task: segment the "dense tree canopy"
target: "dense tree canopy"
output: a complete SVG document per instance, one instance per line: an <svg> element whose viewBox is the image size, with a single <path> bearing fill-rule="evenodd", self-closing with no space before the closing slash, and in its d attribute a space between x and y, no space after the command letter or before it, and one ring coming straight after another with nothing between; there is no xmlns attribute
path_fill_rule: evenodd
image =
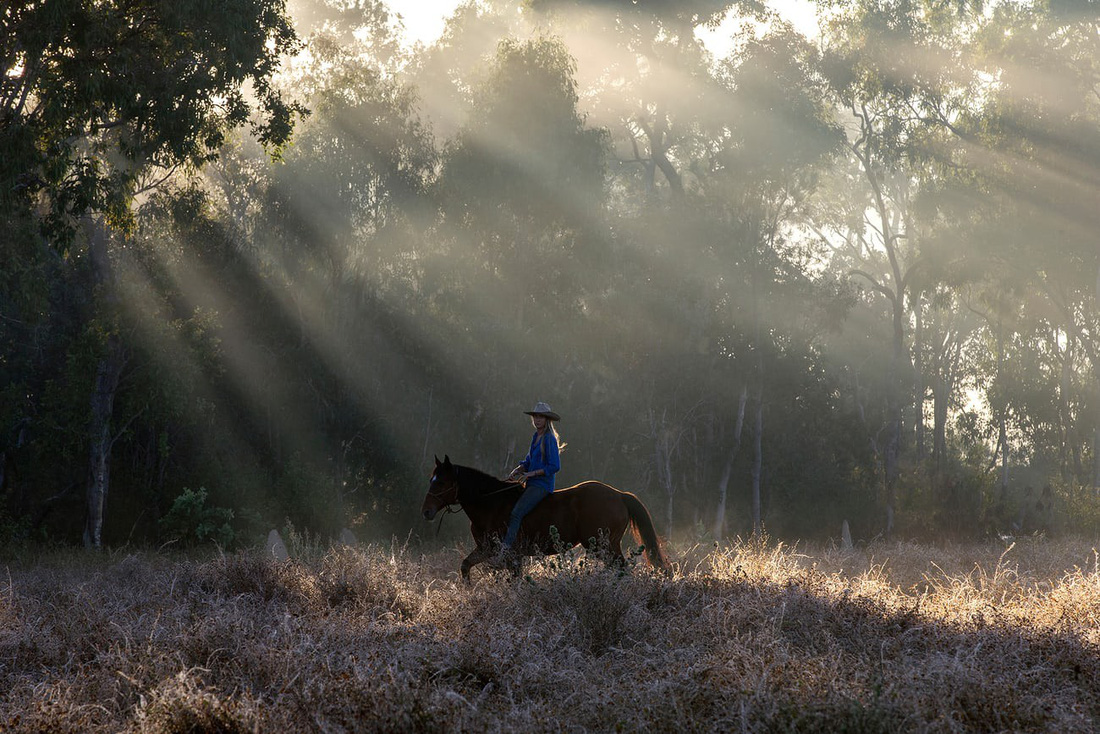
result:
<svg viewBox="0 0 1100 734"><path fill-rule="evenodd" d="M846 520L856 538L1096 531L1100 523L1100 229L1096 205L1100 175L1099 23L1091 2L948 4L909 0L819 3L820 37L808 40L758 2L612 2L480 0L459 5L435 43L404 45L397 4L327 0L276 0L100 2L41 0L0 9L0 437L0 543L84 542L243 542L284 523L323 536L351 526L364 536L420 532L415 512L434 453L503 474L526 448L525 408L544 399L563 415L563 485L591 477L640 493L672 536L694 541L764 531L780 537L838 537ZM721 51L702 43L701 28L723 29Z"/></svg>

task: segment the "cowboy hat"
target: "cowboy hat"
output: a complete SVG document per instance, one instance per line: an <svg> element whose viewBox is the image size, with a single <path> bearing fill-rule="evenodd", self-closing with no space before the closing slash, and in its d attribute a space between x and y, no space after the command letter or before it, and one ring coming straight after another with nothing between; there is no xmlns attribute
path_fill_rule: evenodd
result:
<svg viewBox="0 0 1100 734"><path fill-rule="evenodd" d="M553 411L550 407L548 403L542 401L538 401L533 409L529 411L524 411L525 414L534 416L536 415L540 415L554 421L560 421L561 419L560 415Z"/></svg>

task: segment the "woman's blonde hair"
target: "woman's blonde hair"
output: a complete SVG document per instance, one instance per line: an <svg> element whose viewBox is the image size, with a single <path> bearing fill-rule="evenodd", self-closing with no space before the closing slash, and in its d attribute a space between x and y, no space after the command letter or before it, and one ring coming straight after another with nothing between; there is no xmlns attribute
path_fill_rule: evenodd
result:
<svg viewBox="0 0 1100 734"><path fill-rule="evenodd" d="M559 448L559 453L566 449L567 443L562 442L560 435L555 426L556 420L544 415L542 417L546 418L547 426L547 430L551 432L558 444ZM541 455L543 449L542 442L540 440L538 448Z"/></svg>
<svg viewBox="0 0 1100 734"><path fill-rule="evenodd" d="M559 448L559 453L566 448L567 444L561 440L560 435L557 430L555 426L556 421L548 418L548 428L555 438L558 444Z"/></svg>

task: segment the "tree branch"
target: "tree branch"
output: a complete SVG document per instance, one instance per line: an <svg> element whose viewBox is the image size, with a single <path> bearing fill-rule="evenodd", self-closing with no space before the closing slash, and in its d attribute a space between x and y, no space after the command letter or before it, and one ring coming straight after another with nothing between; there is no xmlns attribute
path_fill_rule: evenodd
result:
<svg viewBox="0 0 1100 734"><path fill-rule="evenodd" d="M879 283L876 279L866 272L856 269L849 270L849 275L860 276L867 280L873 289L888 298L891 302L895 301L897 296L893 292L883 285Z"/></svg>

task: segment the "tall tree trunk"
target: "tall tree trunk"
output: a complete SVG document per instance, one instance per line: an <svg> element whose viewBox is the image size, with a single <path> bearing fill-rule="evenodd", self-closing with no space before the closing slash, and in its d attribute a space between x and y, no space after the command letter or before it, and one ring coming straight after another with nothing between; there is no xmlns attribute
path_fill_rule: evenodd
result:
<svg viewBox="0 0 1100 734"><path fill-rule="evenodd" d="M1075 470L1079 470L1079 462L1074 455L1074 445L1072 423L1070 416L1070 397L1072 390L1072 380L1074 353L1074 338L1069 327L1065 329L1066 341L1066 346L1062 353L1062 364L1059 394L1059 415L1061 439L1060 453L1062 478L1068 481L1073 475L1080 476ZM1057 340L1057 332L1053 337Z"/></svg>
<svg viewBox="0 0 1100 734"><path fill-rule="evenodd" d="M86 513L83 541L86 548L100 548L102 543L102 529L110 479L110 461L113 442L111 423L115 398L125 360L123 343L117 333L112 333L107 340L104 353L97 364L90 402L91 416L88 428L89 452L89 469L85 493ZM103 221L88 216L84 220L85 232L88 238L88 249L92 272L102 300L101 305L108 308L115 299L112 267L109 254L110 235Z"/></svg>
<svg viewBox="0 0 1100 734"><path fill-rule="evenodd" d="M915 317L914 328L914 367L915 409L914 420L916 457L918 461L922 461L926 458L925 441L924 407L927 384L924 372L923 351L923 343L924 335L922 299L917 295L913 309Z"/></svg>
<svg viewBox="0 0 1100 734"><path fill-rule="evenodd" d="M1092 486L1095 494L1100 494L1100 400L1098 400L1095 420L1093 446L1093 457L1094 461ZM1093 372L1097 385L1097 393L1100 397L1100 361L1096 357L1096 344L1094 340L1094 347L1091 352ZM1098 267L1096 285L1095 302L1097 311L1100 311L1100 267Z"/></svg>
<svg viewBox="0 0 1100 734"><path fill-rule="evenodd" d="M102 543L102 529L109 486L111 451L113 443L111 432L111 422L115 397L125 360L121 341L116 334L108 337L107 352L100 360L97 366L91 401L91 419L89 427L89 473L86 494L87 511L83 539L86 548L100 548Z"/></svg>
<svg viewBox="0 0 1100 734"><path fill-rule="evenodd" d="M652 195L656 191L655 172L659 169L669 185L673 200L682 200L684 192L682 178L680 174L669 159L667 153L671 146L669 142L668 120L662 110L658 108L653 124L649 124L643 117L638 117L638 123L647 137L650 156L645 165L645 186L647 195Z"/></svg>
<svg viewBox="0 0 1100 734"><path fill-rule="evenodd" d="M433 388L429 387L427 399L427 415L425 425L425 437L422 452L421 466L428 467L427 452L428 451L431 437L432 413L433 395ZM511 459L511 456L506 456L504 471L508 471L508 463Z"/></svg>
<svg viewBox="0 0 1100 734"><path fill-rule="evenodd" d="M673 480L672 469L672 457L676 449L675 443L672 438L672 433L668 426L667 408L658 420L655 411L650 411L650 419L651 433L654 443L654 454L655 466L659 484L665 492L668 500L666 508L668 532L671 536L674 516L674 496L676 488Z"/></svg>
<svg viewBox="0 0 1100 734"><path fill-rule="evenodd" d="M758 385L755 400L754 435L754 449L752 469L752 504L753 534L759 536L763 531L761 504L762 443L763 417L762 406L763 402L762 397L763 389L762 385Z"/></svg>
<svg viewBox="0 0 1100 734"><path fill-rule="evenodd" d="M933 413L934 417L933 432L933 461L935 474L938 480L944 469L946 456L946 429L950 390L947 383L946 375L940 374L935 377L935 383L933 389Z"/></svg>
<svg viewBox="0 0 1100 734"><path fill-rule="evenodd" d="M754 399L754 447L752 469L752 512L753 534L759 537L763 531L761 505L762 441L763 419L763 399L764 367L763 360L760 294L760 254L757 248L754 248L752 271L752 307L754 330L753 342L756 353L755 377L756 383Z"/></svg>
<svg viewBox="0 0 1100 734"><path fill-rule="evenodd" d="M671 471L671 459L672 449L667 442L659 442L657 448L658 472L661 483L665 490L667 498L666 513L667 513L666 526L670 535L674 524L674 500L675 488Z"/></svg>
<svg viewBox="0 0 1100 734"><path fill-rule="evenodd" d="M715 518L714 535L716 540L721 541L724 537L724 532L726 521L726 508L728 492L728 485L736 458L739 453L748 391L747 382L743 387L739 398L734 433L734 444L726 460L719 483L719 500Z"/></svg>
<svg viewBox="0 0 1100 734"><path fill-rule="evenodd" d="M1100 494L1100 405L1097 409L1096 425L1094 429L1093 450L1093 456L1094 462L1092 487L1095 494Z"/></svg>
<svg viewBox="0 0 1100 734"><path fill-rule="evenodd" d="M885 535L888 540L893 536L896 506L896 495L901 445L902 415L902 365L904 357L903 295L897 293L893 305L893 320L894 324L893 349L888 386L887 441L885 451L885 469L884 473L886 510L886 520Z"/></svg>
<svg viewBox="0 0 1100 734"><path fill-rule="evenodd" d="M906 273L898 248L898 241L909 236L902 229L902 212L892 215L874 160L875 146L870 143L878 136L874 122L866 109L853 106L851 111L860 123L863 135L858 142L849 144L849 148L859 161L871 190L872 199L881 227L882 244L889 263L892 288L868 274L864 274L879 293L888 299L891 308L893 325L893 352L887 377L887 393L886 442L884 464L884 488L886 511L885 537L891 538L893 533L901 441L903 399L902 366L905 361L905 335L904 328L907 318L905 307L905 293L908 277L912 270Z"/></svg>
<svg viewBox="0 0 1100 734"><path fill-rule="evenodd" d="M895 521L896 493L900 442L900 418L891 421L885 455L885 462L884 481L886 510L885 515L885 538L892 539Z"/></svg>
<svg viewBox="0 0 1100 734"><path fill-rule="evenodd" d="M1007 443L1007 401L996 407L998 418L998 444L1001 454L1001 462L999 502L1002 508L1006 508L1008 503L1008 467L1009 451ZM998 386L1002 384L1005 358L1004 331L1003 319L998 315L997 330L997 365L995 382Z"/></svg>

